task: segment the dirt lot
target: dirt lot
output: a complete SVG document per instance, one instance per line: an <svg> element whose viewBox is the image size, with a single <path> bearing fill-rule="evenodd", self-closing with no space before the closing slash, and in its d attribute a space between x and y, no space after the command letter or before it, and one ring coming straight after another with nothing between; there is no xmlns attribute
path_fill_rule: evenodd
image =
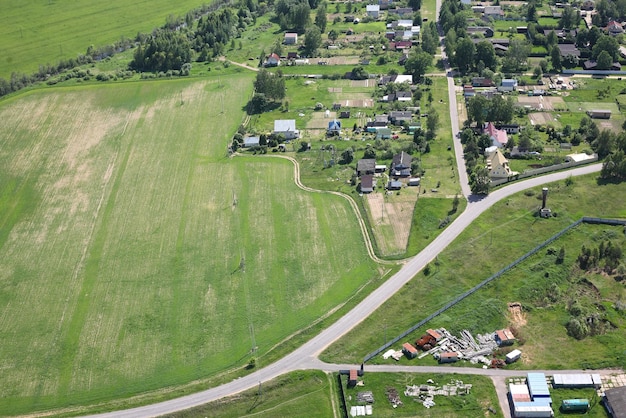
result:
<svg viewBox="0 0 626 418"><path fill-rule="evenodd" d="M328 117L325 116L325 112L313 112L313 116L307 124L306 129L320 129L325 131L328 126L328 122L333 120L337 118L337 112L330 112Z"/></svg>
<svg viewBox="0 0 626 418"><path fill-rule="evenodd" d="M358 64L360 60L358 56L334 56L336 57L323 58L319 59L325 61L330 65L354 65Z"/></svg>
<svg viewBox="0 0 626 418"><path fill-rule="evenodd" d="M339 100L338 103L339 103L344 107L351 107L370 108L374 106L374 102L373 99L346 99L342 100Z"/></svg>
<svg viewBox="0 0 626 418"><path fill-rule="evenodd" d="M552 111L556 109L562 109L566 107L564 100L560 97L528 96L524 96L520 95L518 98L518 103L523 106L530 106L534 109Z"/></svg>
<svg viewBox="0 0 626 418"><path fill-rule="evenodd" d="M377 80L373 79L368 79L366 80L352 80L351 83L351 87L360 87L364 88L371 87L376 87L377 83Z"/></svg>
<svg viewBox="0 0 626 418"><path fill-rule="evenodd" d="M528 114L528 116L532 125L542 125L553 124L558 121L553 117L551 113L547 112L535 112L537 113L532 113Z"/></svg>
<svg viewBox="0 0 626 418"><path fill-rule="evenodd" d="M399 195L395 193L390 194L380 193L371 193L365 196L368 204L372 227L378 246L382 254L390 255L403 253L406 249L409 235L414 208L419 190L416 186L415 188L403 188ZM382 177L377 181L383 181Z"/></svg>

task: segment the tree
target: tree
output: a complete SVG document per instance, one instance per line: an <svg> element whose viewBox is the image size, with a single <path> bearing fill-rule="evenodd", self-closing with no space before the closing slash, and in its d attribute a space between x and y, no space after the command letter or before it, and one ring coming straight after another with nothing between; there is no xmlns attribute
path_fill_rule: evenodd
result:
<svg viewBox="0 0 626 418"><path fill-rule="evenodd" d="M602 159L608 156L614 147L615 140L615 136L611 131L607 130L602 130L596 139L592 143L592 149L598 154L598 158Z"/></svg>
<svg viewBox="0 0 626 418"><path fill-rule="evenodd" d="M514 65L516 71L524 67L530 52L531 48L530 44L524 39L515 38L511 40L507 54L507 59L511 60Z"/></svg>
<svg viewBox="0 0 626 418"><path fill-rule="evenodd" d="M568 5L563 9L561 18L559 22L559 27L566 29L572 29L577 27L580 19L580 16L577 11L572 8L572 7Z"/></svg>
<svg viewBox="0 0 626 418"><path fill-rule="evenodd" d="M368 144L364 152L364 159L375 159L376 157L376 150L369 144Z"/></svg>
<svg viewBox="0 0 626 418"><path fill-rule="evenodd" d="M618 57L619 49L619 45L617 41L614 37L607 35L601 35L592 48L592 58L597 60L602 51L606 51L611 58L611 63L617 61Z"/></svg>
<svg viewBox="0 0 626 418"><path fill-rule="evenodd" d="M551 51L551 63L554 70L559 71L562 69L561 55L560 51L558 47L554 47Z"/></svg>
<svg viewBox="0 0 626 418"><path fill-rule="evenodd" d="M304 47L304 54L309 57L314 56L322 41L320 29L316 26L313 26L306 30L305 36Z"/></svg>
<svg viewBox="0 0 626 418"><path fill-rule="evenodd" d="M488 195L490 190L491 185L491 181L489 175L489 171L484 167L478 167L470 177L470 186L472 193L484 195Z"/></svg>
<svg viewBox="0 0 626 418"><path fill-rule="evenodd" d="M495 72L497 65L497 57L492 43L486 40L483 40L476 44L476 55L475 53L476 61L478 62L482 61L486 67Z"/></svg>
<svg viewBox="0 0 626 418"><path fill-rule="evenodd" d="M415 48L415 51L411 53L411 54L405 63L405 72L411 75L414 83L419 83L426 72L432 64L433 59L432 55L418 48Z"/></svg>
<svg viewBox="0 0 626 418"><path fill-rule="evenodd" d="M339 35L339 33L337 30L333 29L328 33L328 38L333 42L334 42L338 39Z"/></svg>
<svg viewBox="0 0 626 418"><path fill-rule="evenodd" d="M467 74L471 69L474 63L474 57L476 52L476 48L472 40L468 38L462 38L457 44L455 52L455 63L458 67L460 72L463 74Z"/></svg>
<svg viewBox="0 0 626 418"><path fill-rule="evenodd" d="M354 150L351 146L343 151L341 155L342 159L342 164L348 164L352 162L354 157Z"/></svg>
<svg viewBox="0 0 626 418"><path fill-rule="evenodd" d="M609 52L605 51L601 51L598 56L597 59L597 69L602 70L608 70L612 67L613 60L610 55Z"/></svg>
<svg viewBox="0 0 626 418"><path fill-rule="evenodd" d="M437 130L439 123L439 118L438 114L434 109L430 109L426 122L428 131L432 136L430 136L434 138L436 130Z"/></svg>
<svg viewBox="0 0 626 418"><path fill-rule="evenodd" d="M327 7L323 6L318 8L316 13L315 20L315 25L319 28L321 33L325 32L326 27L327 25L327 21L326 8Z"/></svg>
<svg viewBox="0 0 626 418"><path fill-rule="evenodd" d="M358 66L353 68L351 73L352 75L352 79L355 80L364 80L368 78L369 77L368 73L365 69L365 68L361 66Z"/></svg>
<svg viewBox="0 0 626 418"><path fill-rule="evenodd" d="M536 7L535 2L536 1L532 0L528 2L527 7L526 20L529 22L536 22L537 20L537 11Z"/></svg>
<svg viewBox="0 0 626 418"><path fill-rule="evenodd" d="M470 98L468 102L468 110L467 108L469 122L476 121L477 126L481 127L486 120L489 104L489 100L485 96L481 95L477 95Z"/></svg>
<svg viewBox="0 0 626 418"><path fill-rule="evenodd" d="M422 30L421 36L422 40L421 46L423 51L427 52L431 55L434 55L436 53L439 40L438 33L434 22L428 22Z"/></svg>
<svg viewBox="0 0 626 418"><path fill-rule="evenodd" d="M408 7L411 7L413 11L417 11L421 9L421 5L422 1L420 0L408 0Z"/></svg>

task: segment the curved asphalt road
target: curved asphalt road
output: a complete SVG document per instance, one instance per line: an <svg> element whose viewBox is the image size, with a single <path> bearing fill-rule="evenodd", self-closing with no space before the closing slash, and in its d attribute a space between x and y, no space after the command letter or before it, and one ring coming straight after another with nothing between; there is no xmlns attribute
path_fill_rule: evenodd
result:
<svg viewBox="0 0 626 418"><path fill-rule="evenodd" d="M339 320L306 343L280 360L251 374L220 386L172 400L136 408L97 415L101 418L128 417L151 417L174 412L200 405L255 387L260 383L294 370L335 368L344 366L328 365L318 360L317 356L327 347L356 326L398 291L416 274L421 270L440 253L481 214L497 202L523 190L540 186L546 183L565 179L570 176L575 176L599 172L602 164L595 164L568 171L559 172L518 182L494 191L488 196L481 198L470 196L468 208L429 245L417 255L411 259L394 275ZM476 373L471 370L484 370L480 369L454 367L456 373ZM440 373L444 369L436 368Z"/></svg>

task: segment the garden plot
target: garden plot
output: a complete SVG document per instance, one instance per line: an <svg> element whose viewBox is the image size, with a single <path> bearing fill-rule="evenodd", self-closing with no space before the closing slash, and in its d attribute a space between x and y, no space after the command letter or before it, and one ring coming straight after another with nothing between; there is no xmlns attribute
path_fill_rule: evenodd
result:
<svg viewBox="0 0 626 418"><path fill-rule="evenodd" d="M547 112L537 112L533 113L529 113L528 116L530 120L531 125L556 125L560 126L558 121L551 113Z"/></svg>
<svg viewBox="0 0 626 418"><path fill-rule="evenodd" d="M524 107L529 106L533 109L548 111L551 111L566 108L565 103L562 97L548 96L528 96L518 95L518 101L519 105Z"/></svg>
<svg viewBox="0 0 626 418"><path fill-rule="evenodd" d="M418 194L420 188L416 187L414 188L404 188L400 194L372 193L364 195L368 206L368 213L376 241L380 251L384 256L404 253L406 249L412 221L414 209ZM377 180L382 182L382 177Z"/></svg>

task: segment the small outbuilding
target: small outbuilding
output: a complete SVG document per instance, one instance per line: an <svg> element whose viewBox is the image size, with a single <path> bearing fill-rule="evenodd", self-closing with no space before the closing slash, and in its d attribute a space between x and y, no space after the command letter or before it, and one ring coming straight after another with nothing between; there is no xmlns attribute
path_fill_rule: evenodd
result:
<svg viewBox="0 0 626 418"><path fill-rule="evenodd" d="M370 175L375 173L376 164L376 160L374 159L361 159L357 161L357 176Z"/></svg>
<svg viewBox="0 0 626 418"><path fill-rule="evenodd" d="M388 190L400 190L402 187L402 183L399 181L389 181L387 187Z"/></svg>
<svg viewBox="0 0 626 418"><path fill-rule="evenodd" d="M403 348L402 350L406 357L410 359L414 358L418 355L418 351L417 350L414 346L407 342L403 344Z"/></svg>
<svg viewBox="0 0 626 418"><path fill-rule="evenodd" d="M287 45L293 45L297 44L298 40L298 34L293 32L288 32L284 34L284 44Z"/></svg>
<svg viewBox="0 0 626 418"><path fill-rule="evenodd" d="M516 361L521 357L522 353L520 350L516 349L506 354L505 358L505 362L508 364L510 364Z"/></svg>
<svg viewBox="0 0 626 418"><path fill-rule="evenodd" d="M611 115L611 111L609 110L602 110L594 109L596 110L591 110L586 112L589 117L595 119L610 119Z"/></svg>
<svg viewBox="0 0 626 418"><path fill-rule="evenodd" d="M243 148L249 148L256 147L260 146L260 137L256 136L252 137L248 137L244 138Z"/></svg>
<svg viewBox="0 0 626 418"><path fill-rule="evenodd" d="M450 363L458 361L458 354L455 352L441 352L439 358L439 363Z"/></svg>
<svg viewBox="0 0 626 418"><path fill-rule="evenodd" d="M348 387L355 387L357 383L358 375L358 371L355 369L350 369L349 372L348 383Z"/></svg>
<svg viewBox="0 0 626 418"><path fill-rule="evenodd" d="M512 345L515 341L515 337L511 331L507 328L508 329L503 329L495 331L495 339L496 343L500 346Z"/></svg>

